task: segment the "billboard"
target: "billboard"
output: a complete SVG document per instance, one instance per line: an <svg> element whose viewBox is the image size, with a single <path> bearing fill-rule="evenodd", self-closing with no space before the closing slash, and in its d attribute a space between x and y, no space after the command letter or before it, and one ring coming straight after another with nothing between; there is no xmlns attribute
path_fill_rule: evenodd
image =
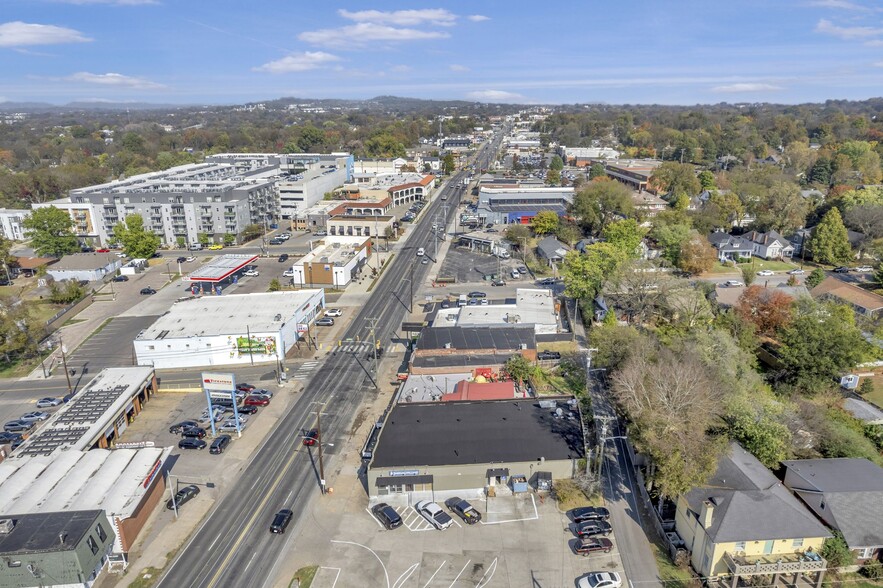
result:
<svg viewBox="0 0 883 588"><path fill-rule="evenodd" d="M243 337L236 337L235 342L235 348L239 355L252 354L274 354L276 350L276 337L258 337L254 336L250 337L245 336Z"/></svg>
<svg viewBox="0 0 883 588"><path fill-rule="evenodd" d="M202 373L202 385L204 390L211 391L217 391L230 393L234 391L235 386L234 379L234 374L212 373Z"/></svg>

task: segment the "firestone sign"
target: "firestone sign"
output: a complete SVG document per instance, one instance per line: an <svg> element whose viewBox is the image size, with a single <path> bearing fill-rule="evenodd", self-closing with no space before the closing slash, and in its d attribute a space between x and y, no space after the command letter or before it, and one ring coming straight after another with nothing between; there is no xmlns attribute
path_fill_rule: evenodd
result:
<svg viewBox="0 0 883 588"><path fill-rule="evenodd" d="M234 374L206 373L202 373L202 380L204 390L233 392L234 388Z"/></svg>

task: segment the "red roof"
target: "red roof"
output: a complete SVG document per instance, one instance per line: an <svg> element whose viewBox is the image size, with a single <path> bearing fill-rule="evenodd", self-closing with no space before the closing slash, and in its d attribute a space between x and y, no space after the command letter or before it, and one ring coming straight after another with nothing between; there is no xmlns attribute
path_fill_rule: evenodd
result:
<svg viewBox="0 0 883 588"><path fill-rule="evenodd" d="M425 186L431 183L435 178L435 176L430 174L422 178L419 183L424 186Z"/></svg>
<svg viewBox="0 0 883 588"><path fill-rule="evenodd" d="M515 384L511 381L502 382L480 383L466 381L462 381L455 385L454 393L444 394L441 399L443 402L452 401L479 400L491 400L510 399L515 397Z"/></svg>
<svg viewBox="0 0 883 588"><path fill-rule="evenodd" d="M389 188L387 192L391 193L399 191L406 189L413 188L424 187L424 184L418 183L412 183L414 182L395 186Z"/></svg>

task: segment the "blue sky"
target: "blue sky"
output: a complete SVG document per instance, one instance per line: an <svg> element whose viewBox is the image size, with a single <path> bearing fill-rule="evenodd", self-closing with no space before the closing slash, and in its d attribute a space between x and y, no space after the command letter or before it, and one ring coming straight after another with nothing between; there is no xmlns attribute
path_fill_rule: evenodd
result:
<svg viewBox="0 0 883 588"><path fill-rule="evenodd" d="M423 98L532 103L590 102L682 104L759 101L794 103L832 99L860 99L883 95L883 3L879 0L652 0L566 0L549 3L513 1L450 1L425 4L392 3L384 0L368 3L305 2L301 0L0 0L0 100L63 103L75 100L99 100L229 104L291 96L307 98L367 98L384 94Z"/></svg>

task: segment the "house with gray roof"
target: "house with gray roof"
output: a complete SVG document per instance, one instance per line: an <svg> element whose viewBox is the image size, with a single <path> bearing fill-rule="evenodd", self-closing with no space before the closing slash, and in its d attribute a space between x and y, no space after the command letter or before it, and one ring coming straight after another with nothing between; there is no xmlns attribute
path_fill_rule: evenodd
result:
<svg viewBox="0 0 883 588"><path fill-rule="evenodd" d="M58 281L69 279L92 282L100 280L110 274L114 274L122 265L122 259L114 253L96 253L77 253L64 256L47 270L47 274Z"/></svg>
<svg viewBox="0 0 883 588"><path fill-rule="evenodd" d="M751 231L742 236L753 244L753 254L768 260L779 259L789 259L793 257L795 248L791 242L776 231L763 232L755 231Z"/></svg>
<svg viewBox="0 0 883 588"><path fill-rule="evenodd" d="M690 553L690 563L701 577L729 576L728 583L735 588L739 579L763 575L773 575L773 586L784 572L815 576L819 587L828 563L818 555L824 541L831 534L800 501L795 498L769 470L752 455L736 443L731 443L727 452L719 461L715 472L705 485L693 489L678 498L675 520L676 530Z"/></svg>
<svg viewBox="0 0 883 588"><path fill-rule="evenodd" d="M708 239L712 246L716 249L719 261L723 263L736 261L739 258L751 258L754 250L754 246L752 242L740 236L734 236L722 231L716 231L709 234Z"/></svg>
<svg viewBox="0 0 883 588"><path fill-rule="evenodd" d="M551 266L562 261L565 255L570 251L570 247L563 243L553 236L547 236L537 244L538 255L543 259Z"/></svg>
<svg viewBox="0 0 883 588"><path fill-rule="evenodd" d="M866 459L852 458L790 460L782 462L786 469L784 484L793 492L827 525L840 531L849 546L860 560L879 558L883 553L883 468Z"/></svg>

